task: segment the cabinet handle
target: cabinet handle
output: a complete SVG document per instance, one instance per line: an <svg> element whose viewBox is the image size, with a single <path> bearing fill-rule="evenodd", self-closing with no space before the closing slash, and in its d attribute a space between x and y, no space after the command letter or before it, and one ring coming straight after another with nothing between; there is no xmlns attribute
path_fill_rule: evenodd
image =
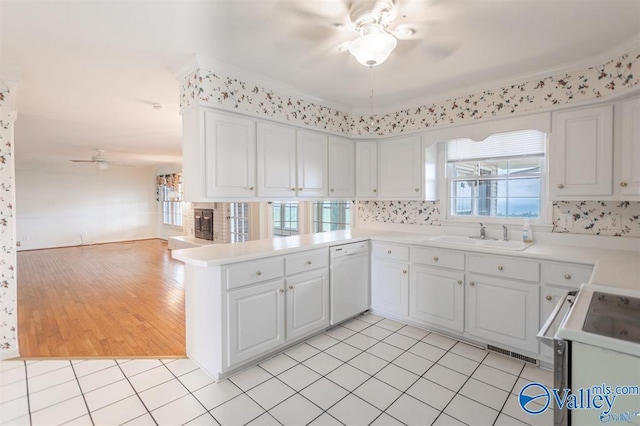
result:
<svg viewBox="0 0 640 426"><path fill-rule="evenodd" d="M504 271L502 270L504 269L502 265L500 265L496 268L500 271Z"/></svg>
<svg viewBox="0 0 640 426"><path fill-rule="evenodd" d="M311 262L310 260L305 263L307 265L311 265L312 264L312 260Z"/></svg>
<svg viewBox="0 0 640 426"><path fill-rule="evenodd" d="M457 283L458 285L462 285L463 281L462 283L462 280L458 280Z"/></svg>
<svg viewBox="0 0 640 426"><path fill-rule="evenodd" d="M299 186L298 191L303 191L303 189L304 188L300 187Z"/></svg>
<svg viewBox="0 0 640 426"><path fill-rule="evenodd" d="M622 182L620 182L620 186L623 187L627 187L628 185L628 183L624 181Z"/></svg>
<svg viewBox="0 0 640 426"><path fill-rule="evenodd" d="M567 280L570 280L572 278L570 274L564 274L564 278Z"/></svg>
<svg viewBox="0 0 640 426"><path fill-rule="evenodd" d="M393 252L390 250L388 250L387 253L390 254Z"/></svg>
<svg viewBox="0 0 640 426"><path fill-rule="evenodd" d="M333 187L332 189L331 187L330 192L334 192L335 191Z"/></svg>
<svg viewBox="0 0 640 426"><path fill-rule="evenodd" d="M254 188L256 187L252 186L248 188L250 189L248 190L252 191L256 189Z"/></svg>
<svg viewBox="0 0 640 426"><path fill-rule="evenodd" d="M377 193L377 189L373 189L373 192L376 193Z"/></svg>
<svg viewBox="0 0 640 426"><path fill-rule="evenodd" d="M547 295L546 298L547 301L552 301L552 299L553 299L551 295Z"/></svg>
<svg viewBox="0 0 640 426"><path fill-rule="evenodd" d="M293 191L296 191L296 188L294 187L289 190Z"/></svg>
<svg viewBox="0 0 640 426"><path fill-rule="evenodd" d="M284 289L280 288L279 291L279 293L283 293L286 291Z"/></svg>
<svg viewBox="0 0 640 426"><path fill-rule="evenodd" d="M261 276L262 274L262 272L258 271L256 273L257 276Z"/></svg>
<svg viewBox="0 0 640 426"><path fill-rule="evenodd" d="M403 270L403 274L407 274L407 270Z"/></svg>
<svg viewBox="0 0 640 426"><path fill-rule="evenodd" d="M289 290L293 290L294 288L294 286L293 285L289 285L288 288Z"/></svg>
<svg viewBox="0 0 640 426"><path fill-rule="evenodd" d="M475 282L474 281L470 281L469 284L472 288L473 287L475 286Z"/></svg>
<svg viewBox="0 0 640 426"><path fill-rule="evenodd" d="M434 262L436 262L440 259L436 256L434 256L433 259Z"/></svg>
<svg viewBox="0 0 640 426"><path fill-rule="evenodd" d="M562 189L564 188L564 185L560 183L560 184L557 185L557 188Z"/></svg>
<svg viewBox="0 0 640 426"><path fill-rule="evenodd" d="M415 188L415 192L419 192L419 188Z"/></svg>

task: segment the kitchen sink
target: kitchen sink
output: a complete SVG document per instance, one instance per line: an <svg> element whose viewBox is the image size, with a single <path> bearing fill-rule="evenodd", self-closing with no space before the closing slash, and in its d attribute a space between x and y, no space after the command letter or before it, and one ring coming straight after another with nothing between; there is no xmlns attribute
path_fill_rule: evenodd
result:
<svg viewBox="0 0 640 426"><path fill-rule="evenodd" d="M433 242L449 244L483 247L517 251L522 251L532 245L532 243L525 243L521 241L512 240L508 241L485 239L480 239L462 236L442 235L433 237L423 241L426 242Z"/></svg>

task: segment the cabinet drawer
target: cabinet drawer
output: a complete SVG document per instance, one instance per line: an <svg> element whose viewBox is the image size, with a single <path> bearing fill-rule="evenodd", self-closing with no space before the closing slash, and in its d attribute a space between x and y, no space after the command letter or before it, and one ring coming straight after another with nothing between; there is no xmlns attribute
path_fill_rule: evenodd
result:
<svg viewBox="0 0 640 426"><path fill-rule="evenodd" d="M593 267L584 265L557 263L545 263L543 266L543 282L563 286L573 287L577 288L580 284L589 282Z"/></svg>
<svg viewBox="0 0 640 426"><path fill-rule="evenodd" d="M307 251L297 254L287 256L285 260L285 271L286 275L289 275L328 266L328 249L321 249L319 250L315 250Z"/></svg>
<svg viewBox="0 0 640 426"><path fill-rule="evenodd" d="M230 265L225 268L226 272L227 289L231 289L268 280L284 276L283 275L284 266L282 257L245 262Z"/></svg>
<svg viewBox="0 0 640 426"><path fill-rule="evenodd" d="M418 247L411 247L411 261L417 263L433 266L453 269L464 270L465 264L464 253L444 250L440 249L434 249Z"/></svg>
<svg viewBox="0 0 640 426"><path fill-rule="evenodd" d="M400 245L383 243L374 243L372 252L374 257L382 259L404 261L409 261L409 247Z"/></svg>
<svg viewBox="0 0 640 426"><path fill-rule="evenodd" d="M467 260L468 270L471 272L505 278L509 278L535 282L540 281L540 263L536 262L513 259L509 258L485 256L473 255L468 255Z"/></svg>

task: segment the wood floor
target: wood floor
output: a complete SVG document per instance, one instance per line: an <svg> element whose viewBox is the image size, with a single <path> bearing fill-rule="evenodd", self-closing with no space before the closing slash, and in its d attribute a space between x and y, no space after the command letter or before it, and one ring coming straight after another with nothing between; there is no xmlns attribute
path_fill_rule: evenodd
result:
<svg viewBox="0 0 640 426"><path fill-rule="evenodd" d="M185 356L184 289L183 285L184 269L183 264L172 259L165 240L153 239L140 241L31 251L19 252L17 256L18 300L18 333L20 353L24 357L138 357Z"/></svg>

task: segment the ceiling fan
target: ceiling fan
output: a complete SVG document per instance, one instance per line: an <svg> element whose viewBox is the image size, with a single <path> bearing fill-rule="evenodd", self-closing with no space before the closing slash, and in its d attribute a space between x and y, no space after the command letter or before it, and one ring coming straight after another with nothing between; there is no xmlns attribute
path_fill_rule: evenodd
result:
<svg viewBox="0 0 640 426"><path fill-rule="evenodd" d="M358 33L358 37L338 45L338 50L349 51L359 63L368 67L378 66L386 61L399 42L403 45L406 40L417 40L423 37L423 30L427 23L424 9L429 2L409 0L345 0L347 1L301 2L294 2L288 1L280 3L287 11L292 12L306 20L313 19L325 24L317 28L325 31L316 31L312 28L306 28L306 38L320 40L326 38L328 29L332 27L334 34L336 29L351 32ZM404 22L406 18L413 22ZM326 25L329 20L330 26Z"/></svg>
<svg viewBox="0 0 640 426"><path fill-rule="evenodd" d="M111 160L105 156L105 151L101 149L96 149L96 155L93 155L90 160L80 160L74 159L70 160L71 162L82 163L96 163L99 169L108 169L110 164L116 164L121 165Z"/></svg>

